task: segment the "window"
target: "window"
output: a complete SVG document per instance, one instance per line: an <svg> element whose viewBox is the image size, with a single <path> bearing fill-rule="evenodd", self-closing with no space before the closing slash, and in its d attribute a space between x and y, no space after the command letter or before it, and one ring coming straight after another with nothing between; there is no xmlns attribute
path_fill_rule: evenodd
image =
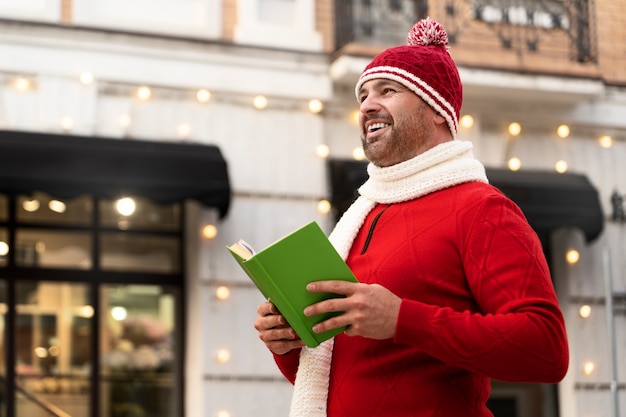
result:
<svg viewBox="0 0 626 417"><path fill-rule="evenodd" d="M179 203L159 205L145 199L128 197L114 201L85 196L64 201L41 192L13 197L0 196L0 330L4 335L0 350L6 353L0 361L0 375L5 383L0 389L0 416L53 416L60 410L72 416L119 417L133 415L164 417L182 414L181 378L182 324L183 264L182 210Z"/></svg>

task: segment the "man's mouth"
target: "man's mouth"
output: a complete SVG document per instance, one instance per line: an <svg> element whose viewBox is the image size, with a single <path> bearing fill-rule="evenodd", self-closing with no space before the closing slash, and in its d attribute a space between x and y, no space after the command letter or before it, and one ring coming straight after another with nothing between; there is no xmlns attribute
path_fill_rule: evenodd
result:
<svg viewBox="0 0 626 417"><path fill-rule="evenodd" d="M384 123L375 123L367 127L368 134L369 133L373 133L377 131L386 127L390 126L390 124Z"/></svg>

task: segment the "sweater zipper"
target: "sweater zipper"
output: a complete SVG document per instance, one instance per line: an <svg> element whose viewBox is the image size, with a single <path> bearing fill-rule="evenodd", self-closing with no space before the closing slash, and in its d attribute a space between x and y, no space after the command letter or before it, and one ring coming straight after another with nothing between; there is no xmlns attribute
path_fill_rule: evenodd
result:
<svg viewBox="0 0 626 417"><path fill-rule="evenodd" d="M391 206L387 206L378 213L374 218L370 226L367 237L361 252L361 256L365 254L369 246L372 237L374 232L375 227L382 214Z"/></svg>

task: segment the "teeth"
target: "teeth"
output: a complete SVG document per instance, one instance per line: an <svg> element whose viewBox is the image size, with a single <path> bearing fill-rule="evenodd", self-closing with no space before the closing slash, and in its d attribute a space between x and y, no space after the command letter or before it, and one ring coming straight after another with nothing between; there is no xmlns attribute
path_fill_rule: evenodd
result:
<svg viewBox="0 0 626 417"><path fill-rule="evenodd" d="M389 126L389 124L383 123L377 123L370 125L368 128L368 132L373 132L379 129L385 128L385 127Z"/></svg>

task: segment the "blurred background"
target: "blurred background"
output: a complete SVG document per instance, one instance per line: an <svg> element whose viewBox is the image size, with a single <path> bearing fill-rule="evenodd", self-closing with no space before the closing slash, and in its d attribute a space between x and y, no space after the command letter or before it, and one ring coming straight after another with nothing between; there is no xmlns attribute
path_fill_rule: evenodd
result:
<svg viewBox="0 0 626 417"><path fill-rule="evenodd" d="M626 126L626 1L615 0L0 0L0 383L0 417L238 417L287 416L292 386L282 378L252 326L261 296L224 248L241 237L259 249L313 219L329 232L367 175L356 122L355 81L374 55L389 46L403 44L413 22L428 16L444 24L465 87L459 139L473 141L476 156L486 165L490 181L519 204L542 241L567 324L571 351L571 369L559 385L511 384L495 381L489 405L496 417L626 417L626 266L625 262Z"/></svg>

